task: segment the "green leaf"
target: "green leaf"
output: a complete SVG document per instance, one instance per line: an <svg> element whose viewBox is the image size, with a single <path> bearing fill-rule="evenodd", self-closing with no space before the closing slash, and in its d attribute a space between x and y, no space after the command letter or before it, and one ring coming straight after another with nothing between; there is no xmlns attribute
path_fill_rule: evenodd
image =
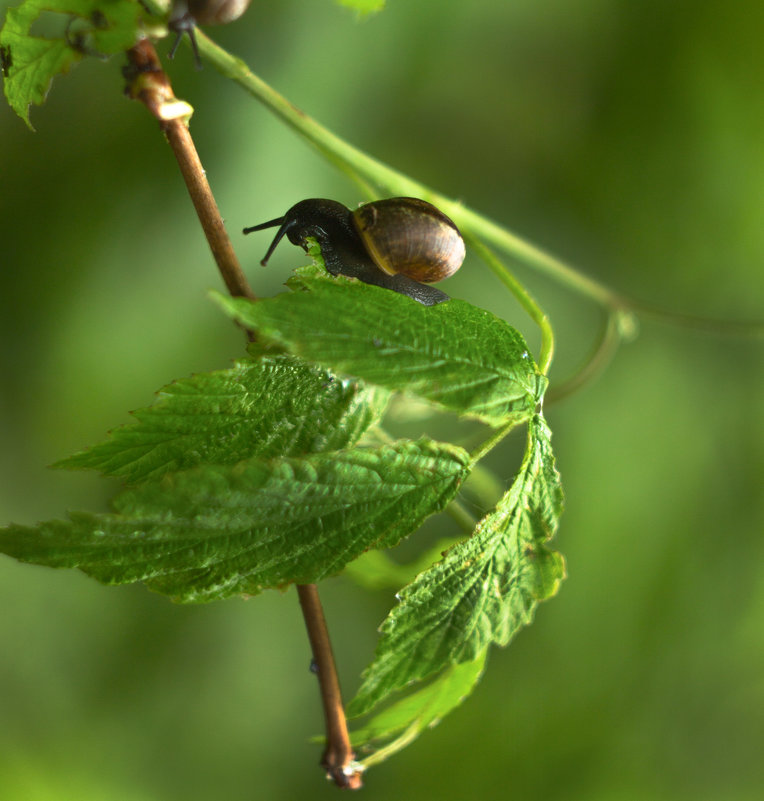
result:
<svg viewBox="0 0 764 801"><path fill-rule="evenodd" d="M270 460L253 459L233 466L201 467L142 485L118 495L111 515L72 514L70 521L50 521L31 528L13 525L0 529L0 551L20 560L55 567L77 567L102 582L112 584L144 581L150 588L186 603L249 595L291 583L311 583L336 573L369 547L391 547L417 528L426 517L442 509L455 494L468 469L469 457L462 449L428 440L402 441L377 449L356 448L328 454L312 454L305 457Z"/></svg>
<svg viewBox="0 0 764 801"><path fill-rule="evenodd" d="M246 299L215 296L226 312L263 337L306 360L393 390L412 394L452 411L474 417L494 427L530 418L546 386L546 379L539 374L520 334L494 315L457 299L428 307L400 294L351 279L301 272L290 282L298 290L254 303Z"/></svg>
<svg viewBox="0 0 764 801"><path fill-rule="evenodd" d="M8 9L0 37L0 46L3 56L4 89L7 100L16 113L32 128L29 118L29 104L41 105L44 101L54 77L67 71L90 50L99 55L109 55L129 49L136 40L142 8L138 0L26 0L20 6ZM32 26L43 12L61 15L60 36L48 38L31 35ZM78 29L70 28L67 40L67 22L73 18L80 22ZM83 38L83 46L79 48L73 46L78 38Z"/></svg>
<svg viewBox="0 0 764 801"><path fill-rule="evenodd" d="M363 685L347 709L355 717L368 711L390 693L452 665L476 659L491 643L506 645L519 628L531 622L537 603L553 595L564 576L563 556L548 549L546 542L554 535L562 509L562 493L552 454L549 429L541 416L536 415L529 428L528 446L523 463L509 491L480 523L472 537L448 551L442 561L419 575L400 595L400 602L383 623L375 658L364 675Z"/></svg>
<svg viewBox="0 0 764 801"><path fill-rule="evenodd" d="M408 745L426 729L434 726L447 714L460 704L473 689L482 675L487 650L473 661L451 666L427 686L399 701L377 715L361 728L351 732L351 742L361 758L359 762L363 768L368 768L385 760Z"/></svg>
<svg viewBox="0 0 764 801"><path fill-rule="evenodd" d="M375 13L380 11L384 8L386 0L337 0L338 4L350 8L354 9L358 12L360 16L365 16L371 13Z"/></svg>
<svg viewBox="0 0 764 801"><path fill-rule="evenodd" d="M253 457L299 456L316 452L336 450L355 444L362 434L382 416L389 396L385 391L338 379L327 371L309 366L286 354L263 354L258 358L238 361L231 369L193 376L173 383L161 389L153 406L133 412L138 422L115 430L109 440L57 463L55 467L96 469L108 475L123 476L129 483L156 477L170 471L185 470L200 464L230 464Z"/></svg>

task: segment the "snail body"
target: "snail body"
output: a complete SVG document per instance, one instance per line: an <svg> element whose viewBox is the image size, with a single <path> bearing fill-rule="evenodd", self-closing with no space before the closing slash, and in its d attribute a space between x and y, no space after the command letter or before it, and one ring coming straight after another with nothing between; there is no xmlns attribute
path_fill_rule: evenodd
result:
<svg viewBox="0 0 764 801"><path fill-rule="evenodd" d="M400 197L371 202L352 210L335 201L323 199L307 199L296 204L282 217L245 229L244 234L278 226L278 231L261 263L265 265L284 235L294 244L308 250L308 237L318 241L327 271L334 276L340 274L404 294L425 305L432 305L448 300L449 296L437 288L426 285L452 275L460 267L465 255L464 242L455 224L434 206L417 198Z"/></svg>

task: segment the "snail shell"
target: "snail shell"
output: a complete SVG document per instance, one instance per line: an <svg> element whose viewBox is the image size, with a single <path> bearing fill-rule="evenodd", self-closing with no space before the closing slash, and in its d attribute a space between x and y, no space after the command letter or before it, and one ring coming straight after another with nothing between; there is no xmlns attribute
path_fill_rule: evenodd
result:
<svg viewBox="0 0 764 801"><path fill-rule="evenodd" d="M463 240L455 224L433 205L416 198L403 197L377 201L362 205L352 213L354 223L367 250L377 266L390 275L403 274L418 282L433 283L453 275L460 268L465 256L465 248Z"/></svg>

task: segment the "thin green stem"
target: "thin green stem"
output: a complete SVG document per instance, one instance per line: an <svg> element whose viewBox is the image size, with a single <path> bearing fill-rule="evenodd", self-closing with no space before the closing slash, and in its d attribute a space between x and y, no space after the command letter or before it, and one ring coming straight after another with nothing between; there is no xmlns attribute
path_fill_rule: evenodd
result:
<svg viewBox="0 0 764 801"><path fill-rule="evenodd" d="M541 373L546 375L551 365L555 346L554 335L550 320L530 293L514 276L502 261L487 247L479 240L470 234L466 238L470 245L498 278L507 287L534 322L539 326L541 333L541 342L538 366Z"/></svg>
<svg viewBox="0 0 764 801"><path fill-rule="evenodd" d="M741 321L721 319L713 319L660 308L638 300L630 300L629 307L632 311L644 317L648 317L658 321L662 321L680 325L685 328L706 332L715 335L731 336L752 339L764 338L764 322L755 320Z"/></svg>
<svg viewBox="0 0 764 801"><path fill-rule="evenodd" d="M373 197L383 193L420 197L434 204L454 220L464 234L481 240L522 263L541 271L563 285L609 309L635 312L693 328L744 337L764 337L764 323L715 320L662 310L626 297L607 286L581 273L555 256L523 239L495 222L397 171L341 139L295 106L252 72L242 60L233 56L218 46L198 29L196 34L200 50L206 61L222 74L237 83L313 146L325 157L357 183L365 195Z"/></svg>
<svg viewBox="0 0 764 801"><path fill-rule="evenodd" d="M609 310L601 334L592 353L582 367L568 379L562 382L551 385L545 394L545 403L554 403L572 394L603 371L613 358L623 340L630 339L630 334L633 330L633 322L626 317L624 323L624 316L629 314L619 310Z"/></svg>
<svg viewBox="0 0 764 801"><path fill-rule="evenodd" d="M375 765L383 762L392 755L404 749L405 747L418 738L421 733L422 729L420 722L416 719L403 733L389 743L377 749L369 756L359 761L359 764L364 771Z"/></svg>
<svg viewBox="0 0 764 801"><path fill-rule="evenodd" d="M520 261L545 272L572 289L608 306L615 307L628 306L627 301L609 288L582 274L555 257L468 208L397 171L344 141L300 110L253 73L242 60L226 52L201 32L197 31L198 44L203 57L221 73L238 84L267 107L278 117L320 151L323 155L356 180L361 179L377 187L391 194L421 197L436 205L452 218L463 232L482 239Z"/></svg>
<svg viewBox="0 0 764 801"><path fill-rule="evenodd" d="M477 464L482 458L502 441L519 422L515 420L501 428L470 453L470 462L471 466Z"/></svg>

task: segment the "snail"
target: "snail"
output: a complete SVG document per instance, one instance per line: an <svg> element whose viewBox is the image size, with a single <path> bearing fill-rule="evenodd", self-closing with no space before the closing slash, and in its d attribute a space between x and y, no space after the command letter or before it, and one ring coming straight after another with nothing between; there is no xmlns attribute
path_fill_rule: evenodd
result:
<svg viewBox="0 0 764 801"><path fill-rule="evenodd" d="M173 59L183 35L188 34L194 54L195 64L198 69L202 67L194 30L197 24L202 25L226 24L239 18L247 10L251 0L174 0L168 24L169 29L176 33L176 39L167 57Z"/></svg>
<svg viewBox="0 0 764 801"><path fill-rule="evenodd" d="M340 274L404 294L425 305L434 305L448 300L449 296L437 288L426 285L449 277L459 269L465 256L465 247L462 237L453 221L428 202L416 198L400 197L370 202L351 210L335 200L311 199L301 201L288 210L284 216L243 230L245 234L279 225L278 231L261 263L265 266L284 234L294 244L308 250L307 238L313 238L318 242L327 271L332 275Z"/></svg>

